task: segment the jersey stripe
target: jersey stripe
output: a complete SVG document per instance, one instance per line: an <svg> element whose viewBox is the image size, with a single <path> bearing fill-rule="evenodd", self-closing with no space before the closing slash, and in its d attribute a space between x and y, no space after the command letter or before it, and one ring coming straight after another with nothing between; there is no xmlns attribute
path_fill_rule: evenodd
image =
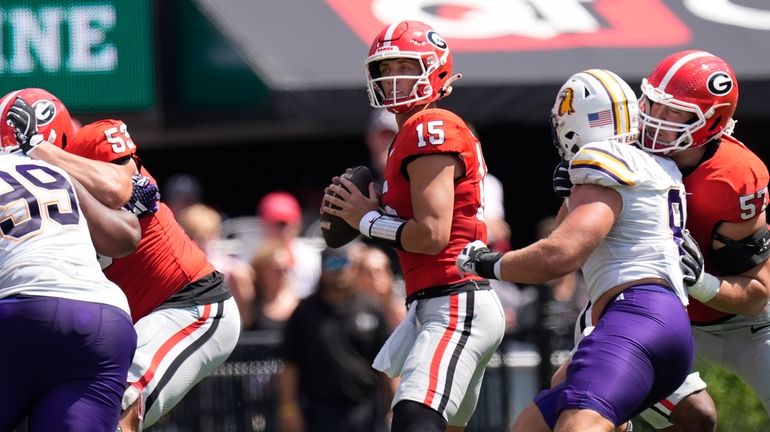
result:
<svg viewBox="0 0 770 432"><path fill-rule="evenodd" d="M633 186L635 183L633 171L630 170L628 164L624 161L616 156L596 149L584 148L575 157L570 165L570 170L583 168L597 170L607 174L617 182L627 186Z"/></svg>
<svg viewBox="0 0 770 432"><path fill-rule="evenodd" d="M429 380L429 384L423 404L430 407L435 396L438 382L439 371L444 353L457 326L459 306L459 295L450 295L449 316L449 322L441 338L431 361Z"/></svg>
<svg viewBox="0 0 770 432"><path fill-rule="evenodd" d="M608 93L612 102L613 119L615 128L615 134L619 135L630 129L630 116L628 106L628 100L623 89L615 77L603 70L597 69L592 69L585 72L598 80ZM621 112L621 106L625 108Z"/></svg>
<svg viewBox="0 0 770 432"><path fill-rule="evenodd" d="M165 342L161 346L151 361L150 366L143 376L138 380L130 385L134 387L141 393L142 391L154 377L158 366L169 352L185 338L204 325L209 318L211 311L211 304L205 304L203 313L197 320L186 327L180 330Z"/></svg>
<svg viewBox="0 0 770 432"><path fill-rule="evenodd" d="M162 391L173 377L181 365L191 357L193 353L199 349L213 337L220 323L220 319L224 314L224 300L217 303L218 307L218 311L213 320L211 327L197 340L180 353L169 366L156 386L147 398L144 406L146 411L150 410Z"/></svg>
<svg viewBox="0 0 770 432"><path fill-rule="evenodd" d="M466 303L465 314L462 333L459 341L456 346L446 372L445 384L442 397L437 410L442 415L449 400L453 383L454 373L457 367L457 363L471 333L471 328L474 314L475 292L473 290L466 293L461 293L457 295L458 297L462 295L466 296Z"/></svg>

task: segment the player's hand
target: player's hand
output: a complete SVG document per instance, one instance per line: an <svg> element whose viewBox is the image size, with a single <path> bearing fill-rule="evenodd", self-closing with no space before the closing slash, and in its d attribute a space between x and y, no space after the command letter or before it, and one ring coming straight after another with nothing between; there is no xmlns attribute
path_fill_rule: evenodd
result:
<svg viewBox="0 0 770 432"><path fill-rule="evenodd" d="M21 98L17 96L7 115L7 124L13 128L16 141L22 151L25 155L30 153L34 148L45 140L42 134L38 133L37 128L37 118L35 114L34 109ZM55 141L55 133L52 129L51 135Z"/></svg>
<svg viewBox="0 0 770 432"><path fill-rule="evenodd" d="M498 252L492 252L483 241L477 240L467 244L457 257L456 261L458 269L461 274L474 274L489 279L500 279L499 270L495 271L498 261L502 258L502 254Z"/></svg>
<svg viewBox="0 0 770 432"><path fill-rule="evenodd" d="M159 208L160 193L157 185L151 182L149 178L139 174L134 174L132 178L133 189L131 197L125 208L131 211L136 215L140 217L157 212Z"/></svg>
<svg viewBox="0 0 770 432"><path fill-rule="evenodd" d="M555 194L561 198L565 199L569 197L571 192L572 184L569 174L569 161L562 160L555 168L553 174L553 187Z"/></svg>
<svg viewBox="0 0 770 432"><path fill-rule="evenodd" d="M697 300L705 303L712 299L718 293L721 282L717 278L705 271L704 264L704 259L697 243L688 230L683 230L683 243L681 244L682 254L680 258L680 264L683 274L683 281L689 295Z"/></svg>

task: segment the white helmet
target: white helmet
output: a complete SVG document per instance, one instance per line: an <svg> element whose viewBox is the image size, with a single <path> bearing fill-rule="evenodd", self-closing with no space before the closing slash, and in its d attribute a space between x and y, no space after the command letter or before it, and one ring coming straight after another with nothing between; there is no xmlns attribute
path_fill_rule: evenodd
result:
<svg viewBox="0 0 770 432"><path fill-rule="evenodd" d="M579 148L592 142L611 140L622 143L635 143L639 135L638 105L635 93L625 81L611 71L600 69L591 69L576 74L569 78L561 88L551 111L551 124L554 143L563 159L570 161Z"/></svg>

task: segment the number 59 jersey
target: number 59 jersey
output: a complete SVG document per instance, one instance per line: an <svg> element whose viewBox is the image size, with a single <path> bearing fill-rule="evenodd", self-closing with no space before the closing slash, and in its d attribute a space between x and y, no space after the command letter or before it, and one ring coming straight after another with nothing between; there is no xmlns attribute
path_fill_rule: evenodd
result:
<svg viewBox="0 0 770 432"><path fill-rule="evenodd" d="M33 160L19 153L0 155L0 298L18 295L49 296L113 305L129 312L126 297L119 288L104 276L98 263L85 218L81 212L75 191L68 175L63 170L41 161Z"/></svg>
<svg viewBox="0 0 770 432"><path fill-rule="evenodd" d="M682 175L672 160L647 153L632 145L602 141L583 146L570 162L569 173L573 184L593 184L614 189L622 197L622 208L607 236L591 254L582 267L591 300L594 304L603 293L618 285L646 278L657 278L667 281L685 306L687 297L682 280L683 276L680 266L680 246L686 219L686 205Z"/></svg>
<svg viewBox="0 0 770 432"><path fill-rule="evenodd" d="M407 165L420 156L438 154L448 154L456 156L465 168L465 174L455 180L452 226L448 245L436 255L430 255L398 250L398 254L403 273L407 296L427 288L480 279L472 275L460 276L456 266L456 257L467 243L476 240L487 241L487 230L483 218L483 179L487 171L479 142L466 125L457 115L442 109L427 109L412 116L404 123L391 146L386 164L382 200L386 213L408 220L414 216L412 197Z"/></svg>

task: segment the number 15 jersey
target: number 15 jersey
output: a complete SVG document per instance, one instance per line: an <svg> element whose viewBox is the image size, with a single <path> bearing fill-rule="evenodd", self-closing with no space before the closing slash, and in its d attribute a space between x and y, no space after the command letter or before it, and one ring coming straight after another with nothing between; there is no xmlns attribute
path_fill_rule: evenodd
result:
<svg viewBox="0 0 770 432"><path fill-rule="evenodd" d="M440 154L448 154L456 156L465 168L465 174L455 180L453 214L449 241L446 247L436 255L431 255L398 250L398 254L404 277L407 297L430 287L455 284L459 282L480 279L473 275L460 276L456 266L456 257L467 243L476 240L487 241L487 230L483 218L483 179L487 171L479 142L466 125L458 116L446 110L433 108L425 110L410 117L403 125L391 145L386 165L382 199L386 213L410 220L414 215L409 176L407 169L409 163L422 156Z"/></svg>

